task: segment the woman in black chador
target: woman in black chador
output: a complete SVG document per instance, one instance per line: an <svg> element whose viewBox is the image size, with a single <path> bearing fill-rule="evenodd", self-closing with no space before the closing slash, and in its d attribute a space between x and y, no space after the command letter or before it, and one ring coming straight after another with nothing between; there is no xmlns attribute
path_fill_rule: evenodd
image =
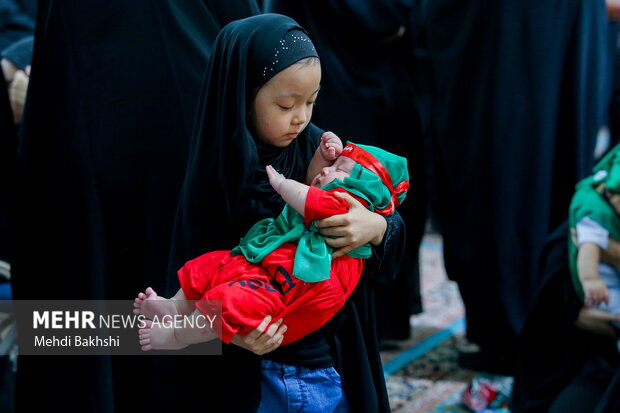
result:
<svg viewBox="0 0 620 413"><path fill-rule="evenodd" d="M94 3L80 0L39 0L32 71L20 155L21 172L17 252L12 270L15 299L105 299L128 300L145 284L164 288L172 228L187 159L190 137L201 84L213 41L222 27L232 20L258 13L255 0L114 0ZM137 410L147 399L156 410L170 411L174 394L155 391L175 369L170 359L155 363L145 357L20 357L16 388L16 411L116 412Z"/></svg>
<svg viewBox="0 0 620 413"><path fill-rule="evenodd" d="M511 371L516 336L522 327L534 294L537 259L547 236L565 218L576 181L588 174L593 163L594 140L602 119L606 31L604 1L558 0L519 0L469 1L443 0L424 2L420 19L428 50L426 72L429 76L420 82L427 90L432 113L431 123L433 184L437 217L444 240L444 257L448 276L457 282L465 304L468 338L482 347L482 353L460 359L465 366L488 370L500 366L505 374Z"/></svg>
<svg viewBox="0 0 620 413"><path fill-rule="evenodd" d="M283 81L281 76L294 66L319 65L318 61L295 64L317 54L306 33L291 19L280 15L266 14L233 23L225 28L218 38L204 84L174 234L170 271L171 293L179 289L176 272L188 260L209 251L234 247L249 228L259 219L279 215L284 203L269 183L264 166L271 165L288 178L304 181L307 168L323 132L310 122L318 83L307 97L293 87L269 97L268 108L278 114L299 113L285 133L270 136L256 132L277 122L263 122L263 92L276 82ZM285 411L264 406L266 397L284 402L295 394L294 388L287 389L286 397L271 397L273 390L266 379L269 371L287 371L306 372L308 376L298 376L300 386L311 388L323 383L331 390L344 390L351 412L390 411L377 344L373 310L373 283L384 274L392 274L402 255L402 221L396 213L386 219L354 204L346 215L333 216L319 222L321 234L341 237L325 239L335 249L347 249L372 240L375 245L373 263L369 263L356 290L340 312L325 326L295 343L281 347L260 358L236 346L224 346L224 357L187 358L183 361L193 373L179 386L186 390L185 402L188 407L200 407L205 397L220 404L217 411L254 412L261 402L263 411ZM314 399L307 401L313 409L321 409ZM317 374L325 377L313 383L308 380ZM319 74L331 68L315 66ZM205 372L199 378L197 371Z"/></svg>

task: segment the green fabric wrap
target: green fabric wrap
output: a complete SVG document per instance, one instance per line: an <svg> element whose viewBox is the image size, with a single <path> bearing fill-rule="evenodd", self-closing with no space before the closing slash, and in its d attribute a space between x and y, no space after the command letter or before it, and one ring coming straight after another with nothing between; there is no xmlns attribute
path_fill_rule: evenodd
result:
<svg viewBox="0 0 620 413"><path fill-rule="evenodd" d="M276 218L267 218L260 221L253 225L245 236L241 240L239 245L232 250L232 255L236 255L243 254L247 260L253 263L258 263L264 259L267 255L286 242L294 242L300 239L304 233L303 217L298 213L287 205L281 214Z"/></svg>
<svg viewBox="0 0 620 413"><path fill-rule="evenodd" d="M381 209L387 207L391 201L391 195L389 191L378 176L366 168L356 163L349 176L343 180L336 179L321 188L327 190L341 188L366 200L369 204L368 209L372 211L376 208Z"/></svg>
<svg viewBox="0 0 620 413"><path fill-rule="evenodd" d="M406 158L392 153L378 147L356 143L350 141L346 142L353 144L367 151L380 162L389 174L394 188L396 188L401 182L409 180L408 166ZM383 191L376 187L364 192L364 196L370 200L377 209L383 209L387 207L391 200L391 195L388 189L382 184ZM373 180L377 180L380 185L382 183L379 177L366 168L362 168L365 172L372 175L372 177L363 177L365 182ZM407 191L396 194L400 204L404 201ZM350 179L355 179L353 172ZM358 176L357 179L362 178Z"/></svg>
<svg viewBox="0 0 620 413"><path fill-rule="evenodd" d="M266 256L285 243L290 242L297 242L297 248L294 260L293 275L305 282L319 282L330 278L332 248L327 245L323 237L318 233L318 229L313 225L306 228L302 215L286 204L281 214L276 219L270 218L264 219L256 223L241 240L239 245L231 251L232 255L243 254L248 261L254 263L260 263ZM352 257L365 259L370 257L372 252L370 245L366 244L346 254Z"/></svg>
<svg viewBox="0 0 620 413"><path fill-rule="evenodd" d="M620 153L620 145L616 145L613 149L608 152L597 164L593 169L594 174L593 179L595 184L605 182L606 188L614 192L620 192L620 156L617 155Z"/></svg>
<svg viewBox="0 0 620 413"><path fill-rule="evenodd" d="M282 213L275 219L268 218L260 221L254 225L231 253L233 255L243 254L248 261L254 263L260 263L266 256L285 243L290 242L297 242L297 248L294 260L293 275L305 282L319 282L330 278L332 251L313 223L307 229L304 223L303 216L286 204ZM323 187L322 190L343 189L367 201L369 210L382 209L388 207L391 202L391 193L378 176L360 164L356 164L353 168L350 176L342 180L336 179ZM372 153L376 158L389 172L395 185L404 180L408 180L408 175L406 159L378 148L362 145L358 145ZM346 254L352 257L365 259L370 257L372 253L371 244L366 244ZM398 196L401 202L406 195L406 191Z"/></svg>
<svg viewBox="0 0 620 413"><path fill-rule="evenodd" d="M601 170L607 172L611 169L613 163L618 161L617 156L620 152L620 144L613 148L594 166L593 171L595 174Z"/></svg>
<svg viewBox="0 0 620 413"><path fill-rule="evenodd" d="M620 240L620 218L612 206L607 200L603 194L599 193L596 188L601 182L594 179L593 175L579 182L576 187L576 191L571 202L569 213L569 224L571 229L575 229L578 222L583 218L588 217L599 224L609 232L611 237ZM577 265L578 249L569 234L569 262L573 283L580 299L584 300L584 294L578 274Z"/></svg>
<svg viewBox="0 0 620 413"><path fill-rule="evenodd" d="M609 172L605 179L605 185L607 189L613 192L620 193L620 160L617 156L613 163Z"/></svg>

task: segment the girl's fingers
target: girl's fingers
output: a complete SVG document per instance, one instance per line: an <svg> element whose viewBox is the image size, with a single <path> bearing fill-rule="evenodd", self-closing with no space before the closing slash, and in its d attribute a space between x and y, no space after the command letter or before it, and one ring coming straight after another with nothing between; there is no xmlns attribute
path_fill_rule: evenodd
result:
<svg viewBox="0 0 620 413"><path fill-rule="evenodd" d="M267 327L271 321L272 317L268 314L263 320L257 327L248 334L248 337L255 338L257 338L264 333L267 328Z"/></svg>
<svg viewBox="0 0 620 413"><path fill-rule="evenodd" d="M345 255L349 252L353 250L353 246L347 246L334 251L334 252L332 256L333 259L338 258Z"/></svg>
<svg viewBox="0 0 620 413"><path fill-rule="evenodd" d="M283 321L283 319L279 319L279 320L269 326L269 327L265 333L263 333L263 337L267 340L271 339L276 333L278 329Z"/></svg>
<svg viewBox="0 0 620 413"><path fill-rule="evenodd" d="M280 325L277 330L271 338L266 343L271 350L268 351L271 351L279 346L282 342L284 337L284 333L285 333L287 329L287 325Z"/></svg>
<svg viewBox="0 0 620 413"><path fill-rule="evenodd" d="M334 239L332 238L325 238L325 241L327 245L335 249L338 249L351 245L351 240L348 239L344 237Z"/></svg>

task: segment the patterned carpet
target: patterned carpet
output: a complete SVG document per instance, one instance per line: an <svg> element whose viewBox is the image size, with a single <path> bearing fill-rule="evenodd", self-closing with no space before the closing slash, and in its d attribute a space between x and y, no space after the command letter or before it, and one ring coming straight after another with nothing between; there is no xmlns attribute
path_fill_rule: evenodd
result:
<svg viewBox="0 0 620 413"><path fill-rule="evenodd" d="M462 392L478 373L460 368L456 361L460 350L470 351L476 349L467 343L463 335L464 325L464 310L456 284L447 279L443 264L441 236L434 234L427 234L424 238L420 254L422 292L424 312L411 318L412 336L408 341L385 342L382 357L387 378L387 385L392 411L396 413L443 413L448 412L455 413L472 412L461 401Z"/></svg>

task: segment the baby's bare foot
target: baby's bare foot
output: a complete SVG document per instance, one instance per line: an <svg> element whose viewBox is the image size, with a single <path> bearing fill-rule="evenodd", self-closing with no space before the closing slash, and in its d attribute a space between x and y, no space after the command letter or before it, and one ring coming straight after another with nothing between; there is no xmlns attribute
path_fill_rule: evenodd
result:
<svg viewBox="0 0 620 413"><path fill-rule="evenodd" d="M160 318L166 315L176 315L178 312L174 301L158 296L156 292L149 286L144 293L140 292L134 301L134 308L133 313L138 315L142 314L149 319L156 317Z"/></svg>
<svg viewBox="0 0 620 413"><path fill-rule="evenodd" d="M187 347L187 345L179 342L177 340L174 333L175 329L171 326L165 326L164 324L154 323L147 319L139 330L139 342L143 351L158 350L177 350Z"/></svg>

